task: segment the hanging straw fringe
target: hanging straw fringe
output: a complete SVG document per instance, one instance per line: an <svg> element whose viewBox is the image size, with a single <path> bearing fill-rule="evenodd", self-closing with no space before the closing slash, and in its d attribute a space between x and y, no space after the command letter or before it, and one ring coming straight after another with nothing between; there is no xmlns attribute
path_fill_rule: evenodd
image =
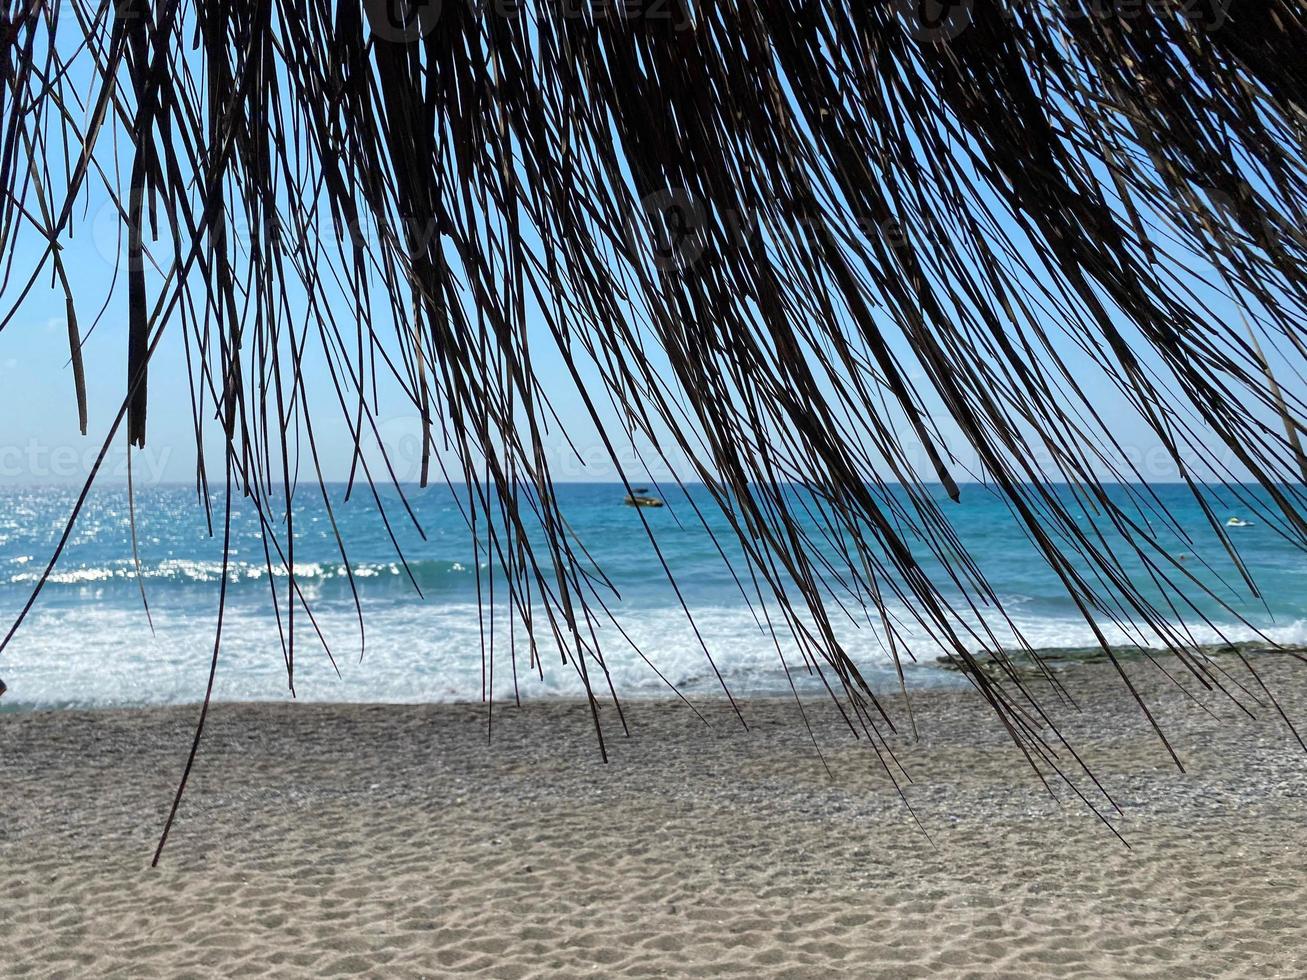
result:
<svg viewBox="0 0 1307 980"><path fill-rule="evenodd" d="M591 691L611 688L595 628L609 617L606 585L559 510L545 447L558 391L574 388L625 484L621 447L641 442L681 480L702 482L738 537L741 594L796 641L854 727L886 751L879 726L893 724L837 639L831 613L860 608L898 660L911 651L885 604L895 599L958 660L1035 766L1060 772L1047 717L991 628L1010 624L1003 603L956 539L931 484L956 501L967 478L984 478L1006 502L1090 624L1155 629L1201 686L1247 694L1199 650L1184 622L1202 618L1183 597L1201 587L1138 515L1173 524L1145 487L1125 505L1104 483L1146 483L1082 382L1092 363L1144 420L1197 495L1197 472L1251 474L1273 503L1261 517L1292 542L1307 543L1302 470L1307 19L1293 0L1181 0L1127 4L768 0L567 2L163 0L8 2L0 60L0 255L30 226L51 242L78 231L77 199L102 184L129 240L126 423L131 444L145 444L148 363L165 330L181 331L192 375L196 434L216 414L233 480L255 502L274 560L285 561L294 536L277 530L304 446L321 488L313 421L336 405L355 445L352 476L373 490L396 475L362 450L377 435L376 390L398 387L421 418L421 477L450 458L472 534L508 583L507 604L532 641L549 636ZM1125 539L1165 601L1148 600L1086 513ZM981 467L970 473L935 426L947 416ZM21 304L30 288L6 263L3 295ZM1211 511L1207 516L1250 589L1256 588ZM130 147L130 183L118 184L115 147ZM309 385L307 362L325 363L333 386ZM552 352L567 376L546 378L536 365ZM974 649L996 651L1001 671L981 670ZM171 225L171 246L150 247L160 219ZM309 610L292 577L289 602Z"/></svg>

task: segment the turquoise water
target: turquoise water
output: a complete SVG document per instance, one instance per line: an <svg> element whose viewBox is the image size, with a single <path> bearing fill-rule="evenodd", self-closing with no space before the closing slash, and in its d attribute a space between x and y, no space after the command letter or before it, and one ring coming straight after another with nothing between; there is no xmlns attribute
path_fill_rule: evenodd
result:
<svg viewBox="0 0 1307 980"><path fill-rule="evenodd" d="M295 512L297 579L339 668L338 676L302 610L296 612L296 696L308 700L409 701L478 699L490 683L497 699L518 690L524 697L579 693L575 669L562 663L547 633L539 636L544 678L532 668L520 621L510 637L502 578L491 603L489 568L473 548L456 497L446 486L408 492L425 540L390 493L388 514L422 596L418 596L366 491L344 503L344 486L328 488L363 603L366 644L362 661L353 594L317 487L301 486ZM0 656L0 676L10 685L5 707L193 702L203 695L212 648L221 561L221 509L214 497L216 537L211 537L193 487L139 489L136 502L142 578L154 626L148 624L132 562L126 491L109 487L93 491L69 547L16 640ZM680 490L663 488L669 507L637 511L622 505L622 487L578 483L558 488L564 516L616 589L604 596L626 635L668 679L690 694L720 691L704 652L707 647L734 693L781 693L789 690L776 646L758 624L764 607L744 603L736 581ZM1230 495L1212 498L1218 519L1241 516L1257 522L1228 532L1262 593L1254 599L1187 490L1169 486L1154 488L1182 533L1147 513L1162 545L1212 588L1231 608L1191 587L1186 593L1213 624L1194 619L1193 638L1202 643L1261 640L1300 644L1307 639L1307 568L1300 545ZM961 503L942 502L944 512L1031 646L1046 650L1092 646L1094 635L1001 501L987 487L964 486ZM233 518L233 562L216 697L227 700L288 698L287 673L269 593L269 575L256 515L244 505ZM76 495L69 488L0 489L0 616L8 626L41 573ZM669 690L614 625L597 629L619 695L667 695ZM882 634L842 617L838 636L873 684L897 685ZM934 663L942 650L902 606L888 603L920 665L907 669L910 684L958 683L957 676ZM692 627L644 534L641 517L648 522L690 608ZM700 487L689 491L725 545L732 536ZM1160 599L1138 558L1123 561L1133 580ZM285 613L285 568L276 562L273 577ZM1078 520L1085 530L1103 529L1104 518L1089 511ZM783 628L780 647L796 666L802 662ZM1128 641L1132 634L1112 626L1104 630L1112 643ZM493 664L481 657L486 637L495 639ZM927 570L941 571L922 547ZM1158 640L1142 632L1134 638L1153 646ZM1112 494L1127 501L1131 490L1117 487Z"/></svg>

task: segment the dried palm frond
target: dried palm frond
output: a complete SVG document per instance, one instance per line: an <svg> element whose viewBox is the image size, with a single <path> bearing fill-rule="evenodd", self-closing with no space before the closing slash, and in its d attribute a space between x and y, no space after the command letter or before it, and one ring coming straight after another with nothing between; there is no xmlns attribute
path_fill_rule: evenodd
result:
<svg viewBox="0 0 1307 980"><path fill-rule="evenodd" d="M375 490L394 476L361 448L375 435L378 387L398 388L422 419L422 483L449 457L472 533L509 584L508 605L532 639L549 637L589 691L611 688L595 625L609 616L603 583L560 511L545 445L559 391L576 393L630 494L622 447L639 444L684 480L702 482L737 534L741 590L794 638L853 726L882 750L887 715L839 641L831 611L849 602L866 612L897 659L909 653L885 604L896 599L953 655L1037 768L1060 771L1047 716L995 637L1008 612L957 539L931 489L981 477L1000 493L1104 644L1103 623L1153 630L1204 688L1233 686L1189 635L1197 579L1161 545L1139 509L1168 517L1143 486L1127 508L1105 483L1147 484L1082 382L1086 363L1112 381L1202 500L1200 473L1230 484L1246 473L1268 496L1263 518L1296 544L1307 542L1302 460L1307 17L1290 0L1103 3L733 0L497 2L376 0L8 0L0 68L0 254L22 234L49 240L41 269L5 270L4 295L17 308L44 269L67 293L75 386L86 427L79 333L59 242L78 231L78 197L103 186L127 240L128 379L104 452L120 430L145 445L151 359L166 332L181 332L191 373L197 440L211 416L222 424L225 480L255 502L274 559L294 568L290 497L302 455L321 483L314 420L337 411L355 446L352 479ZM1160 603L1126 575L1115 541L1076 519L1092 511L1148 570ZM940 418L961 430L977 470L944 443ZM1252 590L1253 581L1209 509L1209 520ZM306 363L326 363L330 386L310 384ZM981 670L976 650L994 650L1003 669ZM151 245L159 224L171 226L170 251ZM292 575L287 608L309 610ZM563 364L563 377L543 376L544 353ZM285 659L294 684L293 619Z"/></svg>

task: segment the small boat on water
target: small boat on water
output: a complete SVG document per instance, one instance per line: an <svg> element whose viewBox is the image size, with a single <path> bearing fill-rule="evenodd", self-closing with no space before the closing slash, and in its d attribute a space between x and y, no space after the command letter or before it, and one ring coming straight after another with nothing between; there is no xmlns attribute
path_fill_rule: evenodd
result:
<svg viewBox="0 0 1307 980"><path fill-rule="evenodd" d="M1242 527L1251 526L1251 522L1245 521L1237 517L1230 517L1226 523L1226 527Z"/></svg>
<svg viewBox="0 0 1307 980"><path fill-rule="evenodd" d="M663 501L657 497L649 496L647 488L635 488L632 492L625 497L623 503L628 506L637 507L652 507L656 508L665 506Z"/></svg>

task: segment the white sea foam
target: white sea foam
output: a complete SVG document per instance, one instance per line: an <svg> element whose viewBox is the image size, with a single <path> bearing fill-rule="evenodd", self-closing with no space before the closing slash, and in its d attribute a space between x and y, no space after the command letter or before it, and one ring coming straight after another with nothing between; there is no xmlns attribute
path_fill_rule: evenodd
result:
<svg viewBox="0 0 1307 980"><path fill-rule="evenodd" d="M340 670L338 677L304 615L296 616L296 693L300 699L322 701L424 702L480 699L492 665L481 654L483 637L494 637L493 689L498 700L514 694L512 649L516 657L517 688L524 697L582 694L576 666L564 664L543 620L536 622L544 679L531 665L531 652L518 622L514 646L510 648L506 609L497 609L494 630L472 602L392 604L365 611L366 650L360 663L358 621L341 605L314 610ZM11 689L5 701L11 706L100 705L191 702L203 696L213 644L214 616L156 606L153 610L156 633L152 636L142 611L90 603L76 610L35 612L0 661L0 672ZM789 693L789 686L775 642L738 606L696 609L693 628L678 608L633 610L621 617L622 628L654 665L646 664L610 623L595 628L614 687L625 697L672 695L653 667L685 693L705 695L722 692L707 652L734 694ZM288 699L287 674L272 615L249 604L237 604L226 612L216 693L219 700ZM871 682L887 689L898 685L883 638L866 628L841 632L840 641ZM1040 650L1094 646L1094 635L1082 621L1030 619L1019 624L1027 642ZM909 684L958 683L958 675L937 669L934 662L945 650L922 630L904 629L900 649L915 656L919 666L908 668ZM791 638L779 643L796 683L803 690L821 691L820 679L805 670L803 658ZM1206 645L1259 639L1247 626L1220 630L1204 627L1190 630L1194 642ZM1307 644L1307 619L1266 628L1263 636L1281 644ZM1120 628L1103 627L1109 643L1126 645L1133 638ZM587 663L592 683L602 690L606 685L596 662ZM999 640L1008 645L1013 637L999 633Z"/></svg>

